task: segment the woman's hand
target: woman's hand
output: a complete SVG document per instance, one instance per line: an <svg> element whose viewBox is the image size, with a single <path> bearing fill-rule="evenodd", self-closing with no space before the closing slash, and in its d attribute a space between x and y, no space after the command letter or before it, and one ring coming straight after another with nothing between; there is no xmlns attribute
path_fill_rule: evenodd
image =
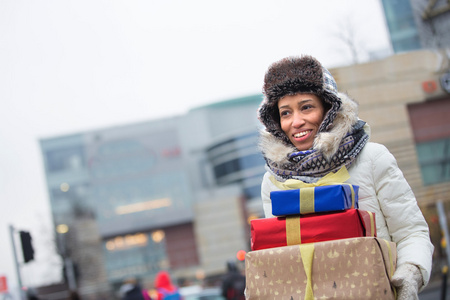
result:
<svg viewBox="0 0 450 300"><path fill-rule="evenodd" d="M391 280L392 284L397 288L397 300L418 300L418 292L423 283L423 279L420 270L416 265L405 263L398 268L395 272Z"/></svg>

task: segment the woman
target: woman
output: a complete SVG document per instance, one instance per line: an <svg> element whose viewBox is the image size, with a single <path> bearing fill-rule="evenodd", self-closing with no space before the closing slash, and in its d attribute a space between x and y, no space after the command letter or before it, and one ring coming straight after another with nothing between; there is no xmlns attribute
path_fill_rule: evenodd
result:
<svg viewBox="0 0 450 300"><path fill-rule="evenodd" d="M258 112L259 119L266 128L261 132L260 147L267 164L261 190L265 217L272 217L270 191L279 190L276 183L291 179L295 179L310 183L315 182L330 172L335 172L345 165L351 177L347 182L359 186L359 208L376 213L377 236L396 243L398 252L397 269L392 279L392 284L397 287L398 299L418 299L418 292L426 286L430 276L432 255L434 248L430 241L428 226L417 204L414 194L397 165L395 158L383 145L369 142L369 126L358 118L357 104L346 95L338 92L336 84L330 73L315 58L308 56L285 58L271 65L264 78L263 92L265 96Z"/></svg>

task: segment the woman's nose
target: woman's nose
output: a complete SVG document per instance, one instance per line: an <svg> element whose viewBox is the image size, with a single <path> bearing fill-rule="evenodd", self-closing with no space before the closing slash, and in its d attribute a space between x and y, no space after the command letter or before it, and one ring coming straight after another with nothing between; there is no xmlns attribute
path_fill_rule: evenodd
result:
<svg viewBox="0 0 450 300"><path fill-rule="evenodd" d="M305 122L303 118L299 115L298 114L294 114L292 123L292 127L297 128L301 127Z"/></svg>

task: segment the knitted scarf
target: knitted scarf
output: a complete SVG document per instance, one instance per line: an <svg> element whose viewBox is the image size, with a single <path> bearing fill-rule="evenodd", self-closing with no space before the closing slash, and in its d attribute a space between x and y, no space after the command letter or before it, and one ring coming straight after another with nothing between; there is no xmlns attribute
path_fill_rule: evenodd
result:
<svg viewBox="0 0 450 300"><path fill-rule="evenodd" d="M322 153L316 150L294 151L288 155L288 160L281 164L273 161L264 156L269 169L275 176L284 180L292 178L301 180L305 177L321 178L330 172L335 172L345 165L348 169L369 139L368 135L363 128L366 122L359 120L352 128L342 139L336 152L327 160Z"/></svg>

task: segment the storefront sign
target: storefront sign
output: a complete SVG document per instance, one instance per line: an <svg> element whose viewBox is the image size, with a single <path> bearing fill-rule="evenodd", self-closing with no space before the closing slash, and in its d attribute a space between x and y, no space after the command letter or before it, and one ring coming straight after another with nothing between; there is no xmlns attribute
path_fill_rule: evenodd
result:
<svg viewBox="0 0 450 300"><path fill-rule="evenodd" d="M6 293L8 292L7 281L6 276L0 276L0 293Z"/></svg>

